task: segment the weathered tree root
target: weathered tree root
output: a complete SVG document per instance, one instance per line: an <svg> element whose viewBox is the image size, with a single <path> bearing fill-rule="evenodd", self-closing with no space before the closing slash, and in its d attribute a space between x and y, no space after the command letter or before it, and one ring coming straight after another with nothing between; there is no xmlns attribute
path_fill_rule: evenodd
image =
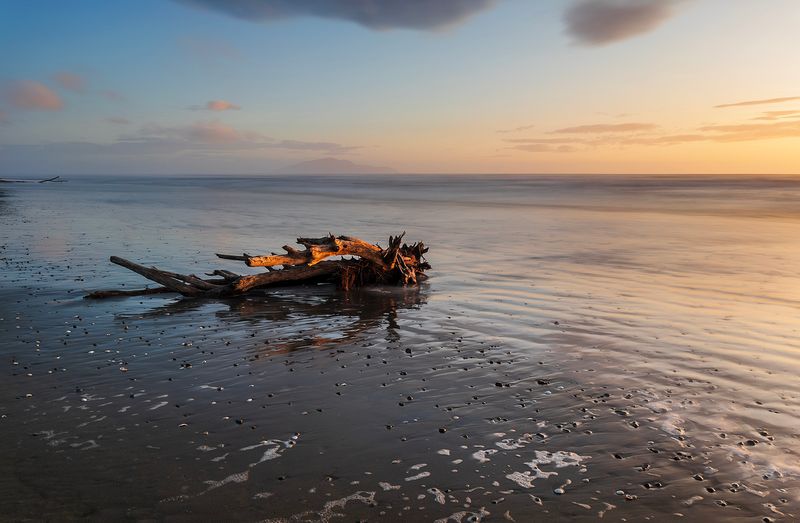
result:
<svg viewBox="0 0 800 523"><path fill-rule="evenodd" d="M205 279L192 275L185 275L143 266L125 259L113 256L109 260L162 285L158 288L129 291L117 290L93 292L85 297L92 299L120 296L130 296L169 292L175 292L187 297L224 298L244 295L249 292L267 287L325 282L337 283L343 290L372 283L414 285L426 277L424 271L430 268L423 255L429 250L420 242L410 245L401 243L404 233L395 237L390 236L387 249L352 237L331 235L320 238L298 238L296 242L306 248L302 251L289 246L282 247L287 253L258 256L217 254L218 258L243 261L250 267L265 267L268 272L252 275L240 275L224 270L216 270L208 274L217 278ZM333 256L350 256L356 258L327 260Z"/></svg>

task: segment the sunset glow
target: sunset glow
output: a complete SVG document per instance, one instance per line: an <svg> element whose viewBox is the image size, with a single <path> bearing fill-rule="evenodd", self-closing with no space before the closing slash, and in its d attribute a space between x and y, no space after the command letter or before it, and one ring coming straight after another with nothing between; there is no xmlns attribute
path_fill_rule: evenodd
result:
<svg viewBox="0 0 800 523"><path fill-rule="evenodd" d="M279 8L260 8L261 2L178 1L49 3L47 9L27 2L4 2L0 8L0 45L15 52L3 54L0 108L0 175L89 172L129 174L212 173L250 174L271 172L288 164L329 157L411 173L575 173L800 174L800 68L793 66L800 51L800 9L794 0L535 1L483 0L390 4L364 14L350 2L331 2L325 8L302 2Z"/></svg>

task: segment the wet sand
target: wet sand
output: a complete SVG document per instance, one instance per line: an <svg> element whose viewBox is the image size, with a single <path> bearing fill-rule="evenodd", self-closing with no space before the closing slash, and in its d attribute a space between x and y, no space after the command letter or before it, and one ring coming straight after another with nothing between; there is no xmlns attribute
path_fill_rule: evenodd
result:
<svg viewBox="0 0 800 523"><path fill-rule="evenodd" d="M642 179L424 177L337 179L119 179L79 178L58 186L4 187L0 196L0 361L5 385L0 393L0 514L7 520L465 521L672 521L789 521L800 517L800 381L797 310L800 303L800 184L791 181ZM210 267L242 268L213 258L213 252L267 252L295 237L332 231L382 241L399 227L431 246L432 279L419 289L369 288L345 294L323 287L280 290L261 300L195 301L166 296L87 301L81 295L100 288L141 286L142 279L106 262L111 253L168 269L198 272Z"/></svg>

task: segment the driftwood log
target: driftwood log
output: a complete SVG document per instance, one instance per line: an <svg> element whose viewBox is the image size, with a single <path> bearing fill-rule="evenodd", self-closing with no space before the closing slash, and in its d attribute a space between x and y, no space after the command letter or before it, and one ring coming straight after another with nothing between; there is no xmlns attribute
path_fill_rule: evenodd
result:
<svg viewBox="0 0 800 523"><path fill-rule="evenodd" d="M398 236L390 236L387 249L354 237L330 235L320 238L298 238L297 243L305 248L301 250L287 245L282 248L287 253L253 256L246 254L239 255L217 254L220 259L243 261L248 267L265 267L267 272L251 275L242 275L219 269L207 274L210 278L179 274L141 265L113 255L109 260L161 285L160 287L137 290L117 290L97 291L85 296L90 299L163 293L178 293L187 297L223 298L240 296L269 287L323 282L336 283L344 290L368 284L415 285L425 278L424 270L431 268L423 256L428 250L421 242L410 245L402 243L404 233Z"/></svg>

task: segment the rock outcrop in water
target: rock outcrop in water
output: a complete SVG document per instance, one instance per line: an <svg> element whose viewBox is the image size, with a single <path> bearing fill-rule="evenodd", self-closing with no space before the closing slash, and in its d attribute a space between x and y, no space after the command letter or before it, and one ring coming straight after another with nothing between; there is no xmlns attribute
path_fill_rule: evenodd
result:
<svg viewBox="0 0 800 523"><path fill-rule="evenodd" d="M110 257L111 262L131 270L162 286L155 288L130 291L114 290L93 292L85 297L91 299L173 292L188 297L222 298L244 295L268 287L326 282L336 283L344 290L367 284L417 285L425 276L424 271L430 268L424 256L428 249L420 242L409 245L402 243L405 233L398 236L390 236L387 249L354 237L329 235L321 238L298 238L296 242L306 248L299 250L287 245L283 247L287 254L274 254L257 256L217 254L220 259L244 261L248 267L265 267L268 272L252 275L239 275L229 271L219 269L207 274L216 278L205 279L192 275L185 275L148 267L114 256ZM348 256L352 258L329 260L334 257Z"/></svg>

